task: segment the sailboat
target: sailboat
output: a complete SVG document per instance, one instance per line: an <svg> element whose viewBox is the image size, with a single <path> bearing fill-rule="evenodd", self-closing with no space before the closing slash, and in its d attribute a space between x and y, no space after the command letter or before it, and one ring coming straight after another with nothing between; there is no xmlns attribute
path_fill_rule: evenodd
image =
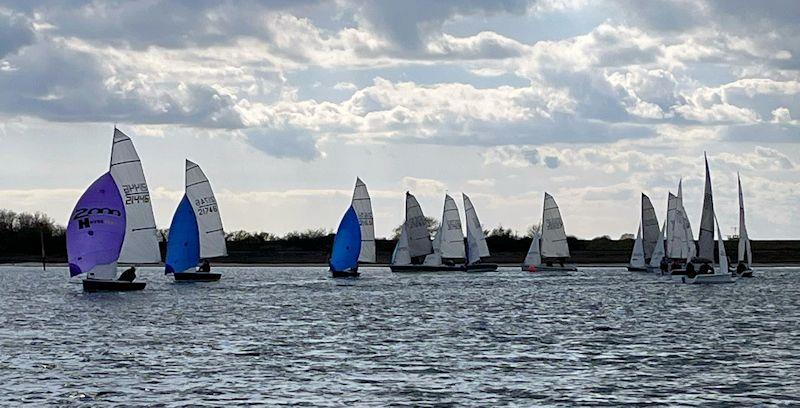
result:
<svg viewBox="0 0 800 408"><path fill-rule="evenodd" d="M397 262L393 259L390 269L394 272L422 272L436 270L434 266L423 264L426 256L434 252L425 217L417 200L410 192L406 192L405 213L405 220L401 229L401 235L395 250L394 258L399 253L401 262Z"/></svg>
<svg viewBox="0 0 800 408"><path fill-rule="evenodd" d="M375 262L376 258L373 216L370 197L366 185L361 179L357 178L351 203L340 223L335 238L330 263L330 270L333 277L359 277L358 266L360 262Z"/></svg>
<svg viewBox="0 0 800 408"><path fill-rule="evenodd" d="M553 197L549 194L545 192L544 196L543 213L541 227L541 236L534 235L532 243L525 260L522 266L522 270L529 271L578 271L574 265L565 265L564 262L569 256L569 249L563 222L558 206ZM533 246L539 247L538 254ZM553 265L557 263L560 265Z"/></svg>
<svg viewBox="0 0 800 408"><path fill-rule="evenodd" d="M445 195L442 218L441 222L432 243L433 252L425 257L422 267L426 271L460 271L464 270L464 265L459 262L465 258L464 236L457 206L454 200L447 193Z"/></svg>
<svg viewBox="0 0 800 408"><path fill-rule="evenodd" d="M497 270L499 265L481 262L481 258L490 256L486 238L475 209L468 196L462 193L465 211L465 218L467 225L467 245L465 269L469 272L484 272Z"/></svg>
<svg viewBox="0 0 800 408"><path fill-rule="evenodd" d="M119 263L136 264L158 263L161 259L156 233L155 223L148 189L139 157L130 138L115 127L113 138L109 171L100 176L84 193L78 201L69 219L66 235L70 277L86 274L82 282L84 291L128 291L145 289L146 283L134 281L133 267L117 278L117 267Z"/></svg>
<svg viewBox="0 0 800 408"><path fill-rule="evenodd" d="M200 166L189 160L185 160L185 193L174 214L169 231L165 267L165 274L173 274L175 281L218 281L222 274L210 272L207 259L217 257L227 256L226 242L218 205L209 181ZM202 258L203 265L197 268Z"/></svg>
<svg viewBox="0 0 800 408"><path fill-rule="evenodd" d="M737 275L741 277L753 277L752 262L752 251L750 242L745 223L745 213L743 197L743 192L741 182L741 178L737 172L739 207L739 236L737 252L738 254L738 261L736 269Z"/></svg>
<svg viewBox="0 0 800 408"><path fill-rule="evenodd" d="M642 272L647 271L647 265L645 261L645 257L644 250L642 234L642 227L641 222L637 233L629 263L627 267L628 271L635 271Z"/></svg>
<svg viewBox="0 0 800 408"><path fill-rule="evenodd" d="M680 276L681 282L688 283L731 283L735 281L728 268L728 262L720 229L714 211L712 187L707 157L704 157L705 163L705 179L704 196L697 255L688 262L684 276ZM716 270L714 266L714 234L715 222L716 224L719 261ZM677 275L673 270L673 276Z"/></svg>
<svg viewBox="0 0 800 408"><path fill-rule="evenodd" d="M680 180L678 185L677 196L669 192L668 199L668 204L666 240L666 270L661 272L662 274L673 275L684 275L687 263L696 255L696 249L691 225L683 205L682 186L682 180Z"/></svg>

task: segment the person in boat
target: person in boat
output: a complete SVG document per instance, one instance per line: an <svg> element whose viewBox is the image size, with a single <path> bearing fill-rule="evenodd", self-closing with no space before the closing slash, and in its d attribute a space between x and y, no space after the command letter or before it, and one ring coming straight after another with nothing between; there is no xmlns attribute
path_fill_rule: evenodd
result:
<svg viewBox="0 0 800 408"><path fill-rule="evenodd" d="M695 271L694 264L690 262L686 264L685 274L689 277L694 277L695 275Z"/></svg>
<svg viewBox="0 0 800 408"><path fill-rule="evenodd" d="M708 263L704 263L700 266L699 273L700 274L712 274L713 272L713 267Z"/></svg>
<svg viewBox="0 0 800 408"><path fill-rule="evenodd" d="M736 272L740 275L747 271L748 268L746 264L742 262L738 264Z"/></svg>
<svg viewBox="0 0 800 408"><path fill-rule="evenodd" d="M119 276L118 280L121 281L133 282L135 280L136 276L135 272L135 268L136 267L132 266L126 270Z"/></svg>
<svg viewBox="0 0 800 408"><path fill-rule="evenodd" d="M662 258L660 262L660 269L662 273L664 273L668 272L669 264L669 262L666 257L662 257Z"/></svg>
<svg viewBox="0 0 800 408"><path fill-rule="evenodd" d="M210 264L208 261L209 260L204 259L198 269L198 272L210 272L211 269Z"/></svg>

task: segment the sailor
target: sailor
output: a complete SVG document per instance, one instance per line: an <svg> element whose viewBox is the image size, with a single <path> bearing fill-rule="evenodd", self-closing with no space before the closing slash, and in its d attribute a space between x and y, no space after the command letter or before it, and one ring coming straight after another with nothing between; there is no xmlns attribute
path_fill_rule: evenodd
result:
<svg viewBox="0 0 800 408"><path fill-rule="evenodd" d="M737 274L741 274L740 275L746 271L747 270L747 266L744 262L740 262L738 266L737 267Z"/></svg>
<svg viewBox="0 0 800 408"><path fill-rule="evenodd" d="M662 273L666 273L668 270L669 265L668 261L666 257L662 257L660 264L660 269Z"/></svg>
<svg viewBox="0 0 800 408"><path fill-rule="evenodd" d="M209 263L208 260L204 259L201 264L199 268L198 267L198 272L210 272L211 268Z"/></svg>
<svg viewBox="0 0 800 408"><path fill-rule="evenodd" d="M135 272L135 268L136 267L132 266L126 270L119 276L118 280L121 281L133 282L135 280L136 276Z"/></svg>

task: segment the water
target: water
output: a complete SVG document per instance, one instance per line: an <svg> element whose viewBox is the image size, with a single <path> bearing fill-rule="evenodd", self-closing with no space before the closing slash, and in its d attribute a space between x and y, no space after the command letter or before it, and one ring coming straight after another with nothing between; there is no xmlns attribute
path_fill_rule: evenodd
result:
<svg viewBox="0 0 800 408"><path fill-rule="evenodd" d="M50 268L46 274L35 268L1 267L0 282L0 405L131 405L156 406L244 404L325 406L450 405L464 406L681 405L741 405L800 404L800 268L760 269L757 277L733 285L699 286L669 284L650 275L628 273L619 268L587 268L572 276L540 277L508 267L495 273L398 275L381 268L362 268L363 279L338 281L329 278L324 268L226 268L221 282L206 284L174 284L157 269L141 269L139 275L149 282L145 292L88 294L78 285L66 283L64 268Z"/></svg>

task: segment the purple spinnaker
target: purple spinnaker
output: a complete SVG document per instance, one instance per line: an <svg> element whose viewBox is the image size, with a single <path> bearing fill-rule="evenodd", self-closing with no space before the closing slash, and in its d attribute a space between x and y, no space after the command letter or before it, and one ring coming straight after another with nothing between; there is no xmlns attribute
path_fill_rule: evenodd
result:
<svg viewBox="0 0 800 408"><path fill-rule="evenodd" d="M110 173L105 173L94 182L84 193L78 201L69 219L66 234L67 248L70 276L75 276L89 271L96 266L110 264L118 260L125 233L126 222L124 205L118 188Z"/></svg>

